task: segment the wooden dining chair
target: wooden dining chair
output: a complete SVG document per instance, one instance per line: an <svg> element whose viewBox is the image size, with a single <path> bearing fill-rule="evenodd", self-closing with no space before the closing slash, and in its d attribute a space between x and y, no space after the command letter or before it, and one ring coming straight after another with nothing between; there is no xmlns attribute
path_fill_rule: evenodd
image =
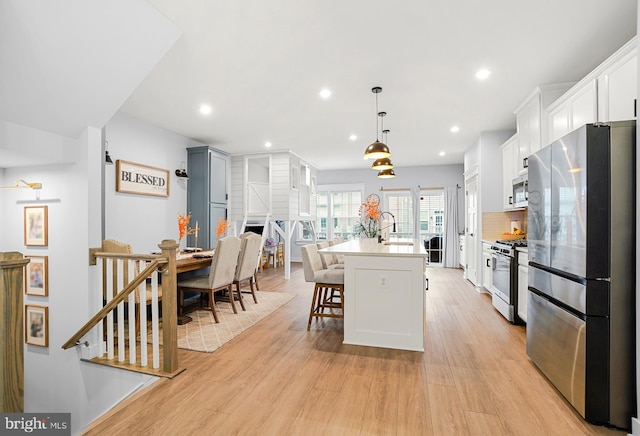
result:
<svg viewBox="0 0 640 436"><path fill-rule="evenodd" d="M280 241L277 245L276 252L276 259L278 266L284 266L284 243ZM274 261L274 265L275 267L275 263Z"/></svg>
<svg viewBox="0 0 640 436"><path fill-rule="evenodd" d="M101 247L101 251L106 253L127 254L132 254L132 245L112 239L107 239L102 241ZM129 262L123 260L122 264L124 281L127 282L139 273L139 267L136 262L133 271L129 271ZM135 312L137 331L140 332L140 318L139 311L141 308L139 287L134 291L135 303ZM151 304L152 300L152 292L150 288L146 286L145 297L145 307ZM162 297L162 287L159 286L157 290L158 294L158 301L161 301Z"/></svg>
<svg viewBox="0 0 640 436"><path fill-rule="evenodd" d="M233 285L240 247L241 243L240 239L234 236L227 236L218 240L216 246L212 260L209 274L195 277L178 282L177 286L178 290L178 300L179 310L182 315L183 310L184 298L184 291L196 292L208 295L209 308L212 312L216 323L219 323L215 302L215 293L227 289L229 293L229 299L234 313L238 313L234 302L234 296ZM243 307L242 296L238 296Z"/></svg>

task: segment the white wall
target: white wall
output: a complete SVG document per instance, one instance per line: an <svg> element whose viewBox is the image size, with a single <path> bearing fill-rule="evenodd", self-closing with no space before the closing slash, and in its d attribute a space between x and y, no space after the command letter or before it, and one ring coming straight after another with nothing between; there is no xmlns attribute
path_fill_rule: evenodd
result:
<svg viewBox="0 0 640 436"><path fill-rule="evenodd" d="M463 165L442 165L438 166L402 167L393 168L397 176L392 179L377 179L377 172L368 168L344 170L317 170L317 185L364 183L365 187L365 197L372 193L380 194L380 188L409 188L419 185L423 188L438 187L460 186L458 201L459 219L459 232L464 229L464 190ZM299 244L292 244L292 250L291 257L292 261L301 261L300 246L309 243L305 241ZM364 166L369 166L370 162L365 162Z"/></svg>
<svg viewBox="0 0 640 436"><path fill-rule="evenodd" d="M109 152L114 162L119 159L166 169L170 171L170 197L157 197L115 192L116 164L106 166L105 195L105 238L114 239L131 244L135 253L145 253L158 251L158 244L164 239L173 239L178 240L179 234L177 219L178 212L187 213L187 186L186 179L180 179L175 176L175 170L180 167L181 162L187 163L187 146L205 145L141 121L122 113L117 113L106 126L105 133ZM182 248L186 243L186 237L181 243Z"/></svg>
<svg viewBox="0 0 640 436"><path fill-rule="evenodd" d="M438 187L464 186L463 165L436 165L432 166L404 167L395 167L396 178L389 179L377 179L377 172L368 168L344 170L317 170L318 185L365 183L365 197L372 193L379 194L381 186L385 189L392 188L411 188L418 185L423 188ZM459 198L459 215L460 231L462 231L464 222L464 192L461 188ZM370 165L370 161L364 161L365 166Z"/></svg>
<svg viewBox="0 0 640 436"><path fill-rule="evenodd" d="M90 127L77 139L58 137L53 142L63 141L70 146L76 162L71 164L3 169L3 183L17 179L43 183L39 201L35 202L35 193L30 189L6 190L0 194L3 232L0 241L0 251L17 251L27 254L49 256L49 297L25 296L25 304L37 304L49 307L49 347L45 348L32 345L25 345L25 412L70 412L74 434L148 380L147 376L113 369L80 361L80 348L64 350L60 347L91 317L90 308L96 304L89 296L94 273L88 265L88 248L100 241L100 204L95 200L100 198L101 131ZM47 247L24 247L23 242L23 207L36 204L48 206L49 243ZM33 137L46 137L43 132L21 126L25 136L12 136L27 149Z"/></svg>

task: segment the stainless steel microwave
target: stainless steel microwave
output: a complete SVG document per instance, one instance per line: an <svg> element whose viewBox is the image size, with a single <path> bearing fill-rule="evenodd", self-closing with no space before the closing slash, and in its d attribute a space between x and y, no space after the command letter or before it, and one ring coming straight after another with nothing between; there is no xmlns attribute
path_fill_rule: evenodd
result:
<svg viewBox="0 0 640 436"><path fill-rule="evenodd" d="M528 175L525 175L515 178L512 183L513 188L512 195L513 206L516 208L523 208L528 206Z"/></svg>

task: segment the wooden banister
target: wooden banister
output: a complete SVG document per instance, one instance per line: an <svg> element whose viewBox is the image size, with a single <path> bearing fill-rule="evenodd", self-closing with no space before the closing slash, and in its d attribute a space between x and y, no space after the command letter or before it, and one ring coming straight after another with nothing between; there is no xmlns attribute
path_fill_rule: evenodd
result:
<svg viewBox="0 0 640 436"><path fill-rule="evenodd" d="M68 349L76 346L80 339L106 317L108 313L115 309L118 304L125 301L128 297L130 293L134 291L149 275L163 265L171 262L165 258L154 257L154 258L143 271L138 274L129 284L110 301L98 312L66 342L62 346L63 349ZM121 254L115 257L130 256ZM174 271L175 269L175 253L174 255Z"/></svg>

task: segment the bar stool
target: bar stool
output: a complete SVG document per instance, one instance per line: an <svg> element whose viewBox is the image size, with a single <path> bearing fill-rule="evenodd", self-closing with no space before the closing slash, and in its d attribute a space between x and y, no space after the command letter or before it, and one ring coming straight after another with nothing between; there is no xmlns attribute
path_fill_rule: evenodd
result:
<svg viewBox="0 0 640 436"><path fill-rule="evenodd" d="M322 260L315 244L309 244L302 247L303 268L306 282L315 283L314 292L311 305L307 329L310 330L311 322L314 317L344 318L344 300L343 296L344 288L344 269L322 269Z"/></svg>

